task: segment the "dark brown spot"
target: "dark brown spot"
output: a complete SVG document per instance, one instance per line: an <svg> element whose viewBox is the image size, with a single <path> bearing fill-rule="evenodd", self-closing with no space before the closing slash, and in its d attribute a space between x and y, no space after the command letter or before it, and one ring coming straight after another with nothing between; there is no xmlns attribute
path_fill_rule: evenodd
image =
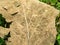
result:
<svg viewBox="0 0 60 45"><path fill-rule="evenodd" d="M17 14L18 14L18 12L14 12L16 13L10 14L13 16Z"/></svg>
<svg viewBox="0 0 60 45"><path fill-rule="evenodd" d="M7 11L8 9L4 7L2 7L3 9Z"/></svg>

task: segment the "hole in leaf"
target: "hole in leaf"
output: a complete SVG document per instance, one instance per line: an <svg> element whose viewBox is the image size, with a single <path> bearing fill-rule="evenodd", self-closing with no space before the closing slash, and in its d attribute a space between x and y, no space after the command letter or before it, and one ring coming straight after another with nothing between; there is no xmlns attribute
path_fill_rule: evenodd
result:
<svg viewBox="0 0 60 45"><path fill-rule="evenodd" d="M10 32L2 38L0 36L0 45L6 45L6 42L4 41L8 41L8 38L11 37L10 34Z"/></svg>
<svg viewBox="0 0 60 45"><path fill-rule="evenodd" d="M6 20L2 15L1 13L0 16L0 26L1 26L5 28L10 28L10 26L12 22L7 22ZM6 26L5 27L5 25L6 25Z"/></svg>

